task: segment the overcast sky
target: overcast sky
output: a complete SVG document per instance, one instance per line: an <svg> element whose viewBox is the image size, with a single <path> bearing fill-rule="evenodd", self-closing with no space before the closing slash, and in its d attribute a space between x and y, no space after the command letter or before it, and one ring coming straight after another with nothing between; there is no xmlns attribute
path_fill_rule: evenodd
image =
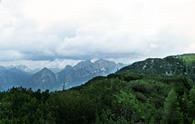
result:
<svg viewBox="0 0 195 124"><path fill-rule="evenodd" d="M15 63L15 64L24 63L35 66L40 62L44 63L45 62L49 63L53 66L57 63L63 62L63 64L76 62L78 60L104 58L123 61L126 63L130 63L136 59L142 59L148 57L164 56L174 54L188 53L195 52L195 0L1 0L0 7L0 64Z"/></svg>

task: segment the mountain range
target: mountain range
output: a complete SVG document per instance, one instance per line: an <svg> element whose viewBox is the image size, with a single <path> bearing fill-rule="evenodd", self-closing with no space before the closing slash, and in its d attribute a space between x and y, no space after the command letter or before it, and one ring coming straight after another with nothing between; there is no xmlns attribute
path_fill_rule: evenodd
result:
<svg viewBox="0 0 195 124"><path fill-rule="evenodd" d="M98 76L81 85L74 79L77 78L82 81L97 74L103 75L110 71L109 68L113 68L113 62L107 62L100 60L93 63L89 61L85 61L73 66L67 66L58 73L54 73L46 67L29 78L36 87L53 89L56 85L55 81L61 80L61 86L63 82L67 82L67 85L79 84L79 86L54 92L50 92L47 90L40 93L40 90L34 91L24 88L13 88L5 92L0 92L0 111L1 123L25 123L29 124L33 123L46 124L97 124L195 124L195 118L195 54L186 54L182 55L170 56L163 58L151 58L134 63L121 69L115 73L110 74L106 76ZM74 83L68 83L74 81Z"/></svg>
<svg viewBox="0 0 195 124"><path fill-rule="evenodd" d="M6 90L12 87L17 87L21 86L27 88L31 88L35 90L38 89L44 90L48 89L51 90L55 90L66 89L71 87L80 85L97 76L105 76L111 73L115 72L124 66L124 64L118 63L118 64L114 62L106 60L101 59L94 62L92 62L89 60L79 62L76 66L67 65L64 69L60 70L53 68L48 68L44 67L43 69L38 70L32 70L28 68L28 67L24 65L16 66L5 67L1 66L0 69L0 89L2 90Z"/></svg>

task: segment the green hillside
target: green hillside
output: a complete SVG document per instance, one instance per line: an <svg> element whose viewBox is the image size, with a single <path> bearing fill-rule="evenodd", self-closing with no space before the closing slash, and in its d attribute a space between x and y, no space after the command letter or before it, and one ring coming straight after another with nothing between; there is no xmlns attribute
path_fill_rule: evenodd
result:
<svg viewBox="0 0 195 124"><path fill-rule="evenodd" d="M179 58L183 61L188 64L192 64L195 63L195 54L182 54L184 55L180 55Z"/></svg>
<svg viewBox="0 0 195 124"><path fill-rule="evenodd" d="M181 72L183 68L180 63L175 65L175 63L179 63L174 59L169 57L167 58L155 60L151 59L133 64L125 68L114 74L112 74L106 77L97 77L88 82L84 85L67 90L64 91L52 92L47 91L43 92L38 91L34 92L30 89L14 88L6 92L0 92L0 124L75 124L185 124L192 124L195 119L195 88L193 79L189 76ZM167 71L172 71L172 74L166 74ZM155 61L162 64L155 65ZM155 73L159 70L160 73ZM143 70L142 64L145 68ZM148 64L146 67L143 65ZM169 70L162 70L167 69Z"/></svg>

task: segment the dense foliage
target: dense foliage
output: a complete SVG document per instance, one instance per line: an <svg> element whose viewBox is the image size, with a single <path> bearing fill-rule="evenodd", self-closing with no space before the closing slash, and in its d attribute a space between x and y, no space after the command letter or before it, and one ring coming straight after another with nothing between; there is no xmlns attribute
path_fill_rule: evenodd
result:
<svg viewBox="0 0 195 124"><path fill-rule="evenodd" d="M29 89L17 88L13 88L6 92L0 92L0 124L94 124L146 124L192 124L195 119L195 88L193 85L193 81L183 76L146 75L133 73L127 71L110 75L107 77L99 77L95 78L84 85L64 91L52 92L46 91L42 92L39 90L35 92Z"/></svg>

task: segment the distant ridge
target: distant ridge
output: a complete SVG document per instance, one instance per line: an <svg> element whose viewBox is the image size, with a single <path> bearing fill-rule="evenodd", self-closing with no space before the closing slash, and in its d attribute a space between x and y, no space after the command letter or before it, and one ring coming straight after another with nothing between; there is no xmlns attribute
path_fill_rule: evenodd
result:
<svg viewBox="0 0 195 124"><path fill-rule="evenodd" d="M89 60L79 62L77 65L73 66L67 65L64 69L60 70L55 68L45 68L38 70L32 70L27 67L28 66L22 65L12 66L6 67L0 66L0 88L6 90L14 86L15 87L21 86L23 87L35 89L39 89L46 90L44 89L55 90L61 90L63 87L64 83L66 84L66 88L70 88L71 87L80 85L97 76L105 76L111 73L115 72L119 69L125 65L121 64L117 64L114 62L106 60L101 59L94 62L92 62Z"/></svg>

